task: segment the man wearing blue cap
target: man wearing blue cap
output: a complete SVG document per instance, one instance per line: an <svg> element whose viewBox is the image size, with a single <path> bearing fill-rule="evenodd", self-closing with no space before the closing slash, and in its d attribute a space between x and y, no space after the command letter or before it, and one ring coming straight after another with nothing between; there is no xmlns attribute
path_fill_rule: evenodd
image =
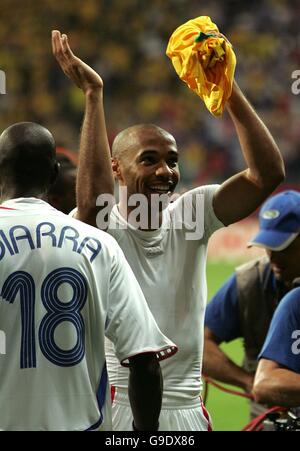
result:
<svg viewBox="0 0 300 451"><path fill-rule="evenodd" d="M289 191L285 191L272 197L265 203L261 209L259 218L260 224L260 229L257 235L250 241L249 246L257 246L265 248L271 251L278 252L287 249L300 233L300 193L291 190Z"/></svg>
<svg viewBox="0 0 300 451"><path fill-rule="evenodd" d="M215 295L207 307L205 322L205 344L203 368L204 374L224 382L239 386L248 393L252 392L254 375L257 365L257 358L264 342L274 312L278 304L285 294L293 288L295 279L300 275L300 193L293 191L285 191L270 198L261 208L259 218L260 228L258 234L250 241L249 246L257 246L265 248L267 255L240 266ZM219 347L221 342L229 342L237 338L244 338L245 358L242 368L238 366L227 357ZM258 405L252 404L251 413L253 417L262 412Z"/></svg>

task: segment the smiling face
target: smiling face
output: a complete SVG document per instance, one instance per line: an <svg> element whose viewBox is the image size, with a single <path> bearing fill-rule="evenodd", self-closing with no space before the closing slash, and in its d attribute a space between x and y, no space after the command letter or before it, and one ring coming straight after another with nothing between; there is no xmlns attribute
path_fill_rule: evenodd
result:
<svg viewBox="0 0 300 451"><path fill-rule="evenodd" d="M123 148L115 153L113 160L113 171L121 186L127 186L127 198L134 194L143 194L150 200L152 194L168 194L169 196L173 193L180 178L178 166L178 152L175 140L169 133L155 126L137 126L130 129L120 141L119 146Z"/></svg>
<svg viewBox="0 0 300 451"><path fill-rule="evenodd" d="M266 250L270 260L271 266L277 280L279 280L288 286L292 283L295 278L300 277L300 236L296 236L298 237L285 249L281 251L276 251Z"/></svg>

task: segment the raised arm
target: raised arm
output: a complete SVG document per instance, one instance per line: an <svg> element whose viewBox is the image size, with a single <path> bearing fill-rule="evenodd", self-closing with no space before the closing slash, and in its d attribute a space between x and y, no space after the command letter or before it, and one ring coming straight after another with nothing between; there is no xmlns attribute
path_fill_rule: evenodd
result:
<svg viewBox="0 0 300 451"><path fill-rule="evenodd" d="M272 406L277 405L289 407L298 407L300 404L300 374L281 366L277 362L266 359L261 359L258 366L255 378L253 392L256 401L260 403L264 403Z"/></svg>
<svg viewBox="0 0 300 451"><path fill-rule="evenodd" d="M267 197L283 180L285 174L283 160L276 144L269 131L247 100L236 83L234 82L232 94L227 104L227 108L235 127L246 163L248 168L225 181L215 195L214 202L214 209L218 218L226 225L236 222L246 217L258 208Z"/></svg>
<svg viewBox="0 0 300 451"><path fill-rule="evenodd" d="M85 98L85 112L83 124L81 132L79 160L76 191L77 197L77 211L76 218L92 225L96 226L96 216L99 210L96 206L96 200L98 195L104 193L112 195L114 183L110 159L110 150L107 135L103 105L103 82L100 76L90 67L74 55L69 45L67 36L54 29L52 33L52 43L53 53L65 74L83 91Z"/></svg>

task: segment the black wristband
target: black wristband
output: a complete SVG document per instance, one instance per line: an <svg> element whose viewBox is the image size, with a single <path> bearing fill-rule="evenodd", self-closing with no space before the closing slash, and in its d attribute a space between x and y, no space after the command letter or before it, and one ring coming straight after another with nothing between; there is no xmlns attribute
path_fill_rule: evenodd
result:
<svg viewBox="0 0 300 451"><path fill-rule="evenodd" d="M132 421L132 427L133 431L142 432L141 430L137 429L134 423L134 421ZM152 429L151 427L151 432L152 430L155 431L159 430L159 422L158 422L155 428Z"/></svg>

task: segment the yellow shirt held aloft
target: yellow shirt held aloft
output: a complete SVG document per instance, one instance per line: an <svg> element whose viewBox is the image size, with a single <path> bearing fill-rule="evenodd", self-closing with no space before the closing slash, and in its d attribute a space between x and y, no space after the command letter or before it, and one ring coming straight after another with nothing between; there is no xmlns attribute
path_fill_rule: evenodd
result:
<svg viewBox="0 0 300 451"><path fill-rule="evenodd" d="M211 20L208 16L201 16L185 23L175 30L169 41L166 53L170 58L176 71L179 76L193 91L197 93L204 102L209 111L215 116L219 116L223 113L226 102L231 94L235 68L236 64L236 58L234 52L230 43L220 35L218 28Z"/></svg>

